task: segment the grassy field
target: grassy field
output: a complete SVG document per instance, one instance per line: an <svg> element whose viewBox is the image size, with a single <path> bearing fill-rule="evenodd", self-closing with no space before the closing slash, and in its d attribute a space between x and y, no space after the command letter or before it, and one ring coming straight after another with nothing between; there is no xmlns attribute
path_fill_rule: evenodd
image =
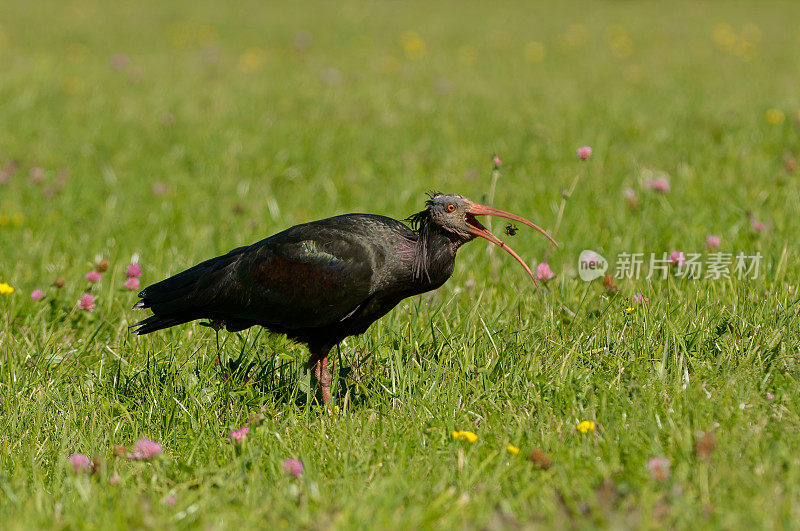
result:
<svg viewBox="0 0 800 531"><path fill-rule="evenodd" d="M242 2L3 2L0 8L0 284L0 395L0 520L5 528L238 528L451 528L582 527L779 528L800 520L800 345L798 327L800 100L800 5L786 2L556 3ZM546 260L556 275L540 296L517 263L500 251L495 275L485 241L461 249L453 278L436 293L406 300L361 337L347 339L336 354L337 413L331 416L309 398L305 348L261 330L219 336L196 323L138 338L126 327L145 316L130 309L137 296L124 286L127 264L140 263L143 287L204 259L305 221L347 212L370 212L403 218L421 209L426 190L437 189L487 202L495 153L503 160L493 204L534 220L555 234L560 250L529 230L504 238L531 264ZM592 248L613 262L620 253L709 253L707 236L721 237L720 253L762 255L757 279L617 278L618 295L578 278L578 254ZM164 454L150 461L115 456L144 436L162 444ZM74 473L67 458L77 452L97 459L94 474ZM110 266L93 286L83 276L105 258ZM288 457L302 460L303 473L294 477L283 469ZM249 425L243 445L232 444L230 433ZM78 308L84 292L96 297L93 311ZM453 439L452 430L475 432L476 442ZM667 179L669 192L652 191L651 179ZM577 160L576 148L592 146L590 160Z"/></svg>

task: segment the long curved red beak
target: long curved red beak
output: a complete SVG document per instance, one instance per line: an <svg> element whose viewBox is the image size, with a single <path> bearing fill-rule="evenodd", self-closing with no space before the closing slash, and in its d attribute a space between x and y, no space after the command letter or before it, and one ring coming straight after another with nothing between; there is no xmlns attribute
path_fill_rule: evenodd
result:
<svg viewBox="0 0 800 531"><path fill-rule="evenodd" d="M470 233L475 236L483 238L500 247L510 254L520 263L530 276L538 288L538 283L533 273L526 263L517 255L517 253L482 225L474 216L479 215L487 215L503 217L526 225L536 230L548 238L553 245L558 247L557 242L544 230L532 222L520 216L491 207L474 203L471 203L467 211L466 222L468 226Z"/></svg>

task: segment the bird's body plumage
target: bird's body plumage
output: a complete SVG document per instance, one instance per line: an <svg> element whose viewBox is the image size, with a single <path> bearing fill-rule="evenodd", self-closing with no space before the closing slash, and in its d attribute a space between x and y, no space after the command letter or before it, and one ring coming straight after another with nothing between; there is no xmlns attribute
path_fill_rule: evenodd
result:
<svg viewBox="0 0 800 531"><path fill-rule="evenodd" d="M426 260L432 266L426 275L414 278L412 268L420 243L419 235L403 223L388 217L366 214L347 214L295 226L249 246L236 248L224 255L206 261L143 290L138 308L151 308L155 315L141 322L136 332L142 334L197 319L208 319L220 322L230 331L237 331L254 325L260 325L311 345L319 343L336 343L350 335L363 333L370 324L393 308L401 299L440 287L452 275L455 253L442 253L439 245L429 247L427 252L436 254Z"/></svg>
<svg viewBox="0 0 800 531"><path fill-rule="evenodd" d="M345 337L361 333L405 298L438 288L453 274L457 249L476 236L495 238L471 216L469 208L485 208L462 197L438 194L429 201L429 208L411 217L413 229L390 217L367 214L347 214L294 226L249 246L236 248L226 254L205 261L142 290L135 308L150 308L154 315L133 325L139 335L198 319L208 319L235 331L259 325L307 344L312 355L310 364L322 386L324 401L330 397L330 375L327 368L327 352ZM438 198L449 199L447 214L438 213L433 203ZM461 217L462 227L446 228L457 216ZM464 212L455 212L456 201L464 202L459 207Z"/></svg>

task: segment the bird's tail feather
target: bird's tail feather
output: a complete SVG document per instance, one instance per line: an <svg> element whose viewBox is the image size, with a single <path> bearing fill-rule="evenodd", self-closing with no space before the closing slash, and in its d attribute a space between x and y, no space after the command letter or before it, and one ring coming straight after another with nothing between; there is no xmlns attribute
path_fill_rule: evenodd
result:
<svg viewBox="0 0 800 531"><path fill-rule="evenodd" d="M210 317L204 307L206 303L213 299L213 295L220 289L219 282L225 274L227 267L237 260L246 247L240 247L224 255L208 260L166 279L145 288L139 294L140 300L134 305L134 309L150 308L155 314L130 326L140 335L146 334L204 317Z"/></svg>
<svg viewBox="0 0 800 531"><path fill-rule="evenodd" d="M157 315L153 315L130 326L133 327L138 327L135 331L136 334L141 335L147 334L159 330L167 328L193 320L192 317L179 318L173 317L167 317L167 318Z"/></svg>

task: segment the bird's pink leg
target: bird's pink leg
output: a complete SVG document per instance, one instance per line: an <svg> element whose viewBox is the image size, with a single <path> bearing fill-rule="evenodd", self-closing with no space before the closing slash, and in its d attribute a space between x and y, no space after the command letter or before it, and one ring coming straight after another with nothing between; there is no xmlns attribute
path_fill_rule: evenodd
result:
<svg viewBox="0 0 800 531"><path fill-rule="evenodd" d="M325 347L317 351L312 353L309 363L309 367L313 375L319 384L324 406L330 406L332 376L328 367L328 356L329 348Z"/></svg>

